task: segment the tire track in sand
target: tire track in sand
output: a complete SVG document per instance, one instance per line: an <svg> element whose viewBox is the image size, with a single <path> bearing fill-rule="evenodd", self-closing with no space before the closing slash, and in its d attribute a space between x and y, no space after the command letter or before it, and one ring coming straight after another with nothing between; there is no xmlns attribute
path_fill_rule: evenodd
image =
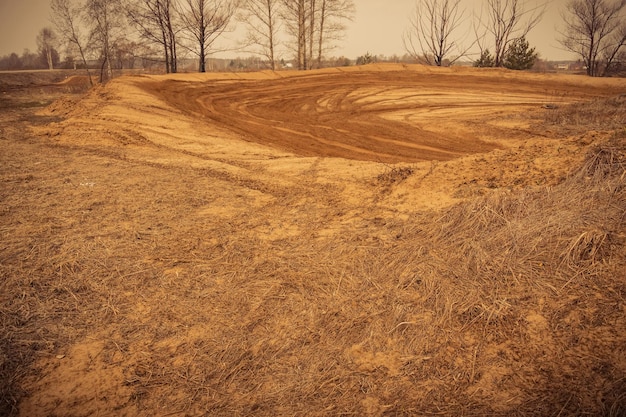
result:
<svg viewBox="0 0 626 417"><path fill-rule="evenodd" d="M495 117L538 107L546 100L545 87L541 82L533 82L506 74L501 79L470 71L462 76L451 72L434 74L409 71L393 71L381 72L353 71L348 72L309 73L272 79L225 81L209 79L205 82L177 80L147 81L139 86L183 112L197 115L210 122L234 132L243 139L284 150L302 156L336 157L390 163L453 159L467 154L487 152L500 146L483 140L473 126ZM575 97L584 95L584 91L565 83L557 86ZM463 126L462 131L444 128L447 120Z"/></svg>

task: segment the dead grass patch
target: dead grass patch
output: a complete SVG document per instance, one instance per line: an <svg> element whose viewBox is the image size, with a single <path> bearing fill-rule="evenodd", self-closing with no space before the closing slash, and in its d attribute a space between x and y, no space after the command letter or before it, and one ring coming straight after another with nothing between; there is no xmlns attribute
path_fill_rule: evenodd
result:
<svg viewBox="0 0 626 417"><path fill-rule="evenodd" d="M410 167L387 167L387 169L382 173L378 175L377 179L380 183L391 184L402 182L408 178L414 173L414 169Z"/></svg>
<svg viewBox="0 0 626 417"><path fill-rule="evenodd" d="M623 94L618 96L606 99L606 98L560 106L555 106L555 108L545 110L544 117L544 121L547 125L552 126L559 127L567 131L576 132L585 132L591 130L602 130L609 131L623 128L626 123L626 95Z"/></svg>

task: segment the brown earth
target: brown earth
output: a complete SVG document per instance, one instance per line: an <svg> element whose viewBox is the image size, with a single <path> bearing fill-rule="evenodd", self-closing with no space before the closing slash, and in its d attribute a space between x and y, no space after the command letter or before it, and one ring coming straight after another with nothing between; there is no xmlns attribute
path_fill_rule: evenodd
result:
<svg viewBox="0 0 626 417"><path fill-rule="evenodd" d="M64 73L0 73L0 167L1 393L0 415L147 415L620 415L626 412L626 254L625 249L626 80L462 68L437 69L418 66L376 65L305 72L125 76L89 90L85 78Z"/></svg>

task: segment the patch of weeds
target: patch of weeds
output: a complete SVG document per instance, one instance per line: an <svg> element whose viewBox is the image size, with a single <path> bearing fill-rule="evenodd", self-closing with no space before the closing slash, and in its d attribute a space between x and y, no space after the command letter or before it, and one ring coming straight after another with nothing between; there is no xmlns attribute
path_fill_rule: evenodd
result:
<svg viewBox="0 0 626 417"><path fill-rule="evenodd" d="M385 172L378 175L377 180L379 183L388 184L388 185L402 182L412 175L414 173L414 169L410 167L389 167Z"/></svg>
<svg viewBox="0 0 626 417"><path fill-rule="evenodd" d="M559 126L566 129L581 130L600 129L604 130L609 129L620 129L626 122L626 95L619 96L606 99L600 99L587 102L576 103L568 105L551 107L551 111L545 113L544 118L544 123L551 126Z"/></svg>

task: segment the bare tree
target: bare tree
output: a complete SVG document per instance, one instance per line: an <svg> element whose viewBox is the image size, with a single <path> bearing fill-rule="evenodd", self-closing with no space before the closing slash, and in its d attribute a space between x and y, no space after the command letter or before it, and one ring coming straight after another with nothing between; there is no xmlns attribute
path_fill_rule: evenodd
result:
<svg viewBox="0 0 626 417"><path fill-rule="evenodd" d="M276 62L278 42L278 32L280 28L279 14L280 0L245 0L242 5L242 11L238 16L238 20L246 25L247 29L247 37L245 42L247 46L256 47L259 55L263 56L267 59L272 70L276 70Z"/></svg>
<svg viewBox="0 0 626 417"><path fill-rule="evenodd" d="M300 71L308 68L307 37L307 27L308 19L307 12L309 8L307 6L308 0L281 0L283 5L282 12L282 17L285 23L287 34L293 38L293 49L296 55L297 67Z"/></svg>
<svg viewBox="0 0 626 417"><path fill-rule="evenodd" d="M126 68L133 68L137 57L144 52L142 45L135 40L129 39L119 39L114 43L113 49L115 53L114 62L116 67L121 69Z"/></svg>
<svg viewBox="0 0 626 417"><path fill-rule="evenodd" d="M122 9L120 0L87 0L85 11L88 24L90 28L90 40L93 46L99 51L101 62L101 66L100 83L112 78L113 63L115 54L113 48L114 44L122 37L122 30L124 26Z"/></svg>
<svg viewBox="0 0 626 417"><path fill-rule="evenodd" d="M308 20L306 24L307 28L307 57L307 62L308 64L307 69L311 69L313 65L313 57L315 46L315 42L316 34L318 29L317 24L317 20L319 12L318 9L318 0L309 0L307 6L307 14Z"/></svg>
<svg viewBox="0 0 626 417"><path fill-rule="evenodd" d="M39 33L36 40L39 50L45 58L49 71L54 69L53 57L55 46L57 39L56 35L51 28L43 28Z"/></svg>
<svg viewBox="0 0 626 417"><path fill-rule="evenodd" d="M333 47L332 42L340 38L345 30L343 20L351 20L355 11L353 0L282 0L283 6L283 16L288 34L292 37L298 64L298 69L311 69L315 55L320 66L323 52Z"/></svg>
<svg viewBox="0 0 626 417"><path fill-rule="evenodd" d="M619 53L626 44L626 22L623 12L626 8L626 0L572 0L567 3L565 11L562 16L565 27L560 43L568 50L580 56L586 67L587 74L591 76L602 76L610 69Z"/></svg>
<svg viewBox="0 0 626 417"><path fill-rule="evenodd" d="M199 57L199 72L206 72L206 61L207 55L211 48L217 38L224 33L236 12L239 5L238 0L186 0L185 8L180 11L180 15L187 35L193 46L190 49Z"/></svg>
<svg viewBox="0 0 626 417"><path fill-rule="evenodd" d="M475 42L467 46L462 46L458 39L454 37L464 20L464 10L460 9L460 0L420 0L416 5L414 13L410 18L410 26L403 36L403 42L406 52L419 61L438 66L449 65L466 55Z"/></svg>
<svg viewBox="0 0 626 417"><path fill-rule="evenodd" d="M317 0L319 3L319 15L317 28L317 66L321 66L322 56L334 47L333 42L340 40L345 32L346 28L344 21L349 21L353 20L355 12L355 6L353 0Z"/></svg>
<svg viewBox="0 0 626 417"><path fill-rule="evenodd" d="M52 0L51 5L52 14L51 19L56 28L58 33L62 34L66 42L69 49L76 49L79 54L86 71L90 84L93 85L93 83L88 66L86 51L88 40L81 30L81 24L83 4L70 0Z"/></svg>
<svg viewBox="0 0 626 417"><path fill-rule="evenodd" d="M163 50L166 73L177 73L177 35L178 31L175 24L174 7L173 0L133 0L127 10L130 21L138 28L141 37L152 43L159 45Z"/></svg>
<svg viewBox="0 0 626 417"><path fill-rule="evenodd" d="M515 40L526 36L540 21L545 10L545 5L541 5L533 7L527 8L524 0L486 0L487 17L482 19L482 13L479 19L479 24L482 28L483 34L476 37L482 53L488 49L484 44L484 40L487 35L493 40L493 56L494 64L497 68L503 65L506 52L511 42ZM477 35L480 29L476 29Z"/></svg>

